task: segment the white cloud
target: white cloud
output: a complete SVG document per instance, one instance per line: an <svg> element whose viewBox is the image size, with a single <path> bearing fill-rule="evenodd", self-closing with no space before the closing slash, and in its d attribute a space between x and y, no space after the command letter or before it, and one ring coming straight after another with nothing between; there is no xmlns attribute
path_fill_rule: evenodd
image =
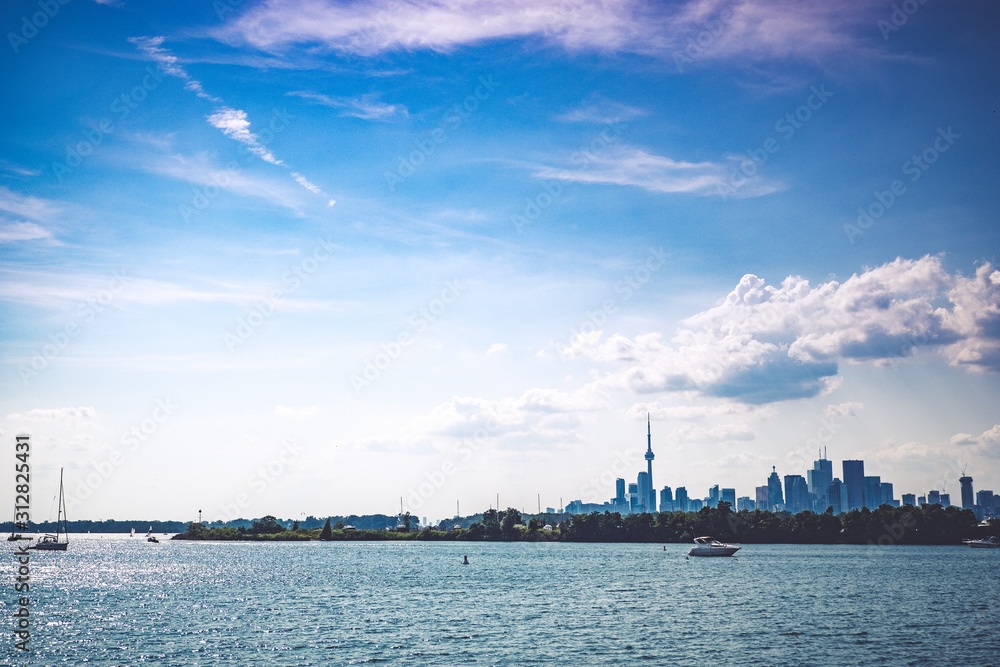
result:
<svg viewBox="0 0 1000 667"><path fill-rule="evenodd" d="M96 410L91 406L79 406L50 409L42 408L35 408L23 413L13 413L6 416L7 420L18 422L51 422L68 423L79 426L94 422L97 416Z"/></svg>
<svg viewBox="0 0 1000 667"><path fill-rule="evenodd" d="M303 187L308 190L316 194L322 194L322 190L317 186L308 181L306 177L296 172L291 172L291 174L296 181Z"/></svg>
<svg viewBox="0 0 1000 667"><path fill-rule="evenodd" d="M311 101L328 107L341 109L341 116L357 118L367 120L382 120L395 116L408 116L408 111L405 106L385 103L377 101L375 94L369 94L351 98L337 97L330 97L326 95L304 91L294 91L286 94Z"/></svg>
<svg viewBox="0 0 1000 667"><path fill-rule="evenodd" d="M978 435L974 435L966 433L960 433L951 437L948 444L962 448L963 452L973 453L983 455L994 458L1000 458L1000 423Z"/></svg>
<svg viewBox="0 0 1000 667"><path fill-rule="evenodd" d="M679 444L696 443L746 441L755 440L756 432L747 424L720 424L709 427L697 426L689 424L684 424L669 434L668 441Z"/></svg>
<svg viewBox="0 0 1000 667"><path fill-rule="evenodd" d="M682 52L706 31L712 36L710 45L697 50L697 61L720 59L811 58L859 50L858 42L849 34L855 25L870 25L875 2L803 4L785 0L761 0L751 3L728 0L697 0L666 4L636 0L607 1L601 0L491 0L414 1L380 0L364 3L341 3L330 0L268 0L250 8L213 34L230 43L246 43L263 50L280 51L292 46L368 55L401 50L429 50L443 52L492 40L537 39L573 51L630 52L668 57Z"/></svg>
<svg viewBox="0 0 1000 667"><path fill-rule="evenodd" d="M557 120L564 122L590 123L601 124L610 124L624 122L646 114L645 110L607 99L597 95L592 95L577 107L558 116Z"/></svg>
<svg viewBox="0 0 1000 667"><path fill-rule="evenodd" d="M185 69L179 64L178 58L161 46L165 39L161 36L155 37L134 37L129 39L137 48L157 63L164 73L179 78L185 82L185 89L192 91L199 97L221 105L215 112L207 117L208 122L214 127L222 131L224 135L245 145L249 151L269 163L277 165L285 165L267 147L261 144L259 136L251 131L248 117L245 111L226 106L222 99L209 94L205 91L200 81L191 78ZM301 186L315 194L324 193L300 174L292 172L292 176Z"/></svg>
<svg viewBox="0 0 1000 667"><path fill-rule="evenodd" d="M825 417L853 417L864 407L862 403L853 401L834 405L829 405L825 408L823 413Z"/></svg>
<svg viewBox="0 0 1000 667"><path fill-rule="evenodd" d="M577 440L581 414L609 409L610 399L597 384L592 383L572 392L535 388L525 391L521 396L498 399L467 397L456 397L432 410L423 425L427 432L457 438L473 438L478 441L495 443L499 447L521 448L546 444L560 445Z"/></svg>
<svg viewBox="0 0 1000 667"><path fill-rule="evenodd" d="M688 318L669 342L657 331L630 339L617 334L604 338L602 331L582 334L561 352L569 358L582 357L624 368L616 375L618 383L639 392L685 391L757 404L819 395L838 372L838 362L894 362L909 356L919 347L942 351L953 363L979 371L1000 370L1000 274L985 264L971 280L945 273L939 257L926 256L918 260L900 259L855 275L843 282L831 281L813 288L801 277L789 277L776 287L749 273L719 305Z"/></svg>
<svg viewBox="0 0 1000 667"><path fill-rule="evenodd" d="M6 243L25 240L48 239L52 239L52 233L46 229L34 223L28 222L14 222L16 223L0 224L0 243Z"/></svg>
<svg viewBox="0 0 1000 667"><path fill-rule="evenodd" d="M151 37L142 36L127 39L157 64L164 73L182 79L185 83L185 89L192 91L199 97L217 103L222 103L221 99L205 92L200 82L191 78L184 68L178 64L178 58L162 47L165 38L161 36Z"/></svg>
<svg viewBox="0 0 1000 667"><path fill-rule="evenodd" d="M493 343L485 353L487 357L499 354L506 350L506 345L502 343Z"/></svg>
<svg viewBox="0 0 1000 667"><path fill-rule="evenodd" d="M61 209L51 202L36 197L19 194L4 186L0 186L0 211L5 211L20 217L29 218L33 220L44 222L55 218Z"/></svg>
<svg viewBox="0 0 1000 667"><path fill-rule="evenodd" d="M250 151L262 159L273 164L279 165L283 163L275 157L271 151L260 144L258 136L249 130L250 123L247 119L247 115L244 111L227 107L223 107L215 113L207 117L210 124L219 129L228 137L246 145Z"/></svg>
<svg viewBox="0 0 1000 667"><path fill-rule="evenodd" d="M607 185L633 186L660 193L686 193L698 195L728 195L742 197L766 195L781 189L781 184L764 181L761 177L733 179L726 165L715 162L687 162L649 153L642 148L625 145L612 145L601 150L586 154L583 164L577 158L571 167L543 166L535 168L533 176L540 179Z"/></svg>

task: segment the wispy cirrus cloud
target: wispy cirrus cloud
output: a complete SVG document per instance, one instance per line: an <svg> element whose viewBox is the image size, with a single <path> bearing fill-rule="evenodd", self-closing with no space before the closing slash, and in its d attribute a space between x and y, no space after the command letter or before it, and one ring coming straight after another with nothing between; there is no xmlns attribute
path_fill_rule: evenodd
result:
<svg viewBox="0 0 1000 667"><path fill-rule="evenodd" d="M489 0L417 1L382 0L366 3L342 3L331 0L268 0L252 7L212 33L224 42L248 44L263 50L280 51L296 46L365 55L402 50L429 50L443 52L493 40L533 39L557 45L567 50L636 53L664 57L681 50L708 29L714 35L710 48L699 49L700 61L720 59L814 58L859 50L859 40L854 35L856 26L872 24L868 18L882 6L871 0L859 0L849 3L798 3L791 0L692 0L671 4L642 0L623 0L613 3L600 0Z"/></svg>
<svg viewBox="0 0 1000 667"><path fill-rule="evenodd" d="M578 106L557 116L556 119L562 122L579 123L610 124L625 122L648 113L643 109L605 98L599 95L591 95Z"/></svg>
<svg viewBox="0 0 1000 667"><path fill-rule="evenodd" d="M404 105L390 104L378 101L376 95L371 94L354 97L332 97L322 94L305 91L293 91L286 94L325 106L341 110L340 116L359 118L365 120L383 120L396 116L408 116L408 110Z"/></svg>
<svg viewBox="0 0 1000 667"><path fill-rule="evenodd" d="M206 92L201 82L192 78L180 64L176 56L162 47L164 40L163 36L147 37L130 37L128 41L159 65L160 69L167 74L183 80L185 88L195 93L198 97L220 105L213 114L207 116L208 122L228 137L243 144L252 153L268 163L284 166L284 162L276 157L262 142L259 136L251 130L251 124L245 111L227 106L223 100ZM306 189L315 194L323 195L323 191L300 174L292 172L293 179Z"/></svg>
<svg viewBox="0 0 1000 667"><path fill-rule="evenodd" d="M50 231L34 223L28 222L14 222L12 223L0 223L0 243L8 243L17 241L46 239L50 240L54 237Z"/></svg>
<svg viewBox="0 0 1000 667"><path fill-rule="evenodd" d="M757 176L745 179L735 185L726 164L718 162L690 162L650 153L639 147L627 145L613 145L600 152L589 155L583 164L567 166L535 166L533 174L534 178L603 185L634 186L653 192L674 194L683 193L703 196L722 195L740 197L760 196L778 191L782 185Z"/></svg>

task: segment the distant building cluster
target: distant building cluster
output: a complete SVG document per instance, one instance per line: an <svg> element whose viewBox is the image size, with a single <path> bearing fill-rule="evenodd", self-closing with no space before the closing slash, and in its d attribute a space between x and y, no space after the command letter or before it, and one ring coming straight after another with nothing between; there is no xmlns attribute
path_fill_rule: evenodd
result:
<svg viewBox="0 0 1000 667"><path fill-rule="evenodd" d="M932 489L924 495L902 494L900 501L895 498L892 483L882 481L879 476L865 475L864 460L843 460L841 477L834 477L833 463L822 452L805 475L785 475L782 481L774 466L765 484L755 488L754 497L745 496L737 497L735 488L720 488L717 484L708 489L708 496L702 499L690 497L686 487L664 487L657 493L653 484L650 422L647 417L647 470L638 473L635 483L627 483L624 478L617 478L615 496L604 503L585 503L580 500L569 501L563 511L573 514L608 511L625 514L654 512L697 512L703 507L717 507L720 502L726 502L737 511L768 510L774 512L788 511L794 514L804 511L823 513L829 508L836 514L863 508L874 509L882 505L897 506L951 505L950 494ZM972 509L981 520L1000 516L1000 497L991 490L981 490L973 495L973 479L963 474L960 480L962 509Z"/></svg>

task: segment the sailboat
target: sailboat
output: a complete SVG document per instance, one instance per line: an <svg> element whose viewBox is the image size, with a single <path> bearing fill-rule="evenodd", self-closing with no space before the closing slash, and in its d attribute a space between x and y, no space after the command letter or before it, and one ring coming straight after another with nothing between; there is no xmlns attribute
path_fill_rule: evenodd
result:
<svg viewBox="0 0 1000 667"><path fill-rule="evenodd" d="M156 537L152 535L152 527L150 526L146 535L147 542L158 543L159 541Z"/></svg>
<svg viewBox="0 0 1000 667"><path fill-rule="evenodd" d="M56 531L55 535L49 534L45 535L33 545L27 547L30 549L40 550L63 551L67 550L68 544L68 524L66 516L64 491L63 486L63 469L60 470L59 505L57 520ZM60 533L65 539L60 542Z"/></svg>

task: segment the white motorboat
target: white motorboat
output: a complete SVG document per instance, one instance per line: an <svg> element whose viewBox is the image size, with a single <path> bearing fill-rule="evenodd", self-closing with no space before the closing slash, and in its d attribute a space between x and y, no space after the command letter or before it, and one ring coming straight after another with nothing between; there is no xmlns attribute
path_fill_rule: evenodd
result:
<svg viewBox="0 0 1000 667"><path fill-rule="evenodd" d="M994 536L988 536L980 540L969 539L962 542L972 548L985 548L1000 549L1000 539Z"/></svg>
<svg viewBox="0 0 1000 667"><path fill-rule="evenodd" d="M731 556L738 551L740 547L721 542L710 536L698 537L694 539L695 546L689 552L689 556Z"/></svg>

